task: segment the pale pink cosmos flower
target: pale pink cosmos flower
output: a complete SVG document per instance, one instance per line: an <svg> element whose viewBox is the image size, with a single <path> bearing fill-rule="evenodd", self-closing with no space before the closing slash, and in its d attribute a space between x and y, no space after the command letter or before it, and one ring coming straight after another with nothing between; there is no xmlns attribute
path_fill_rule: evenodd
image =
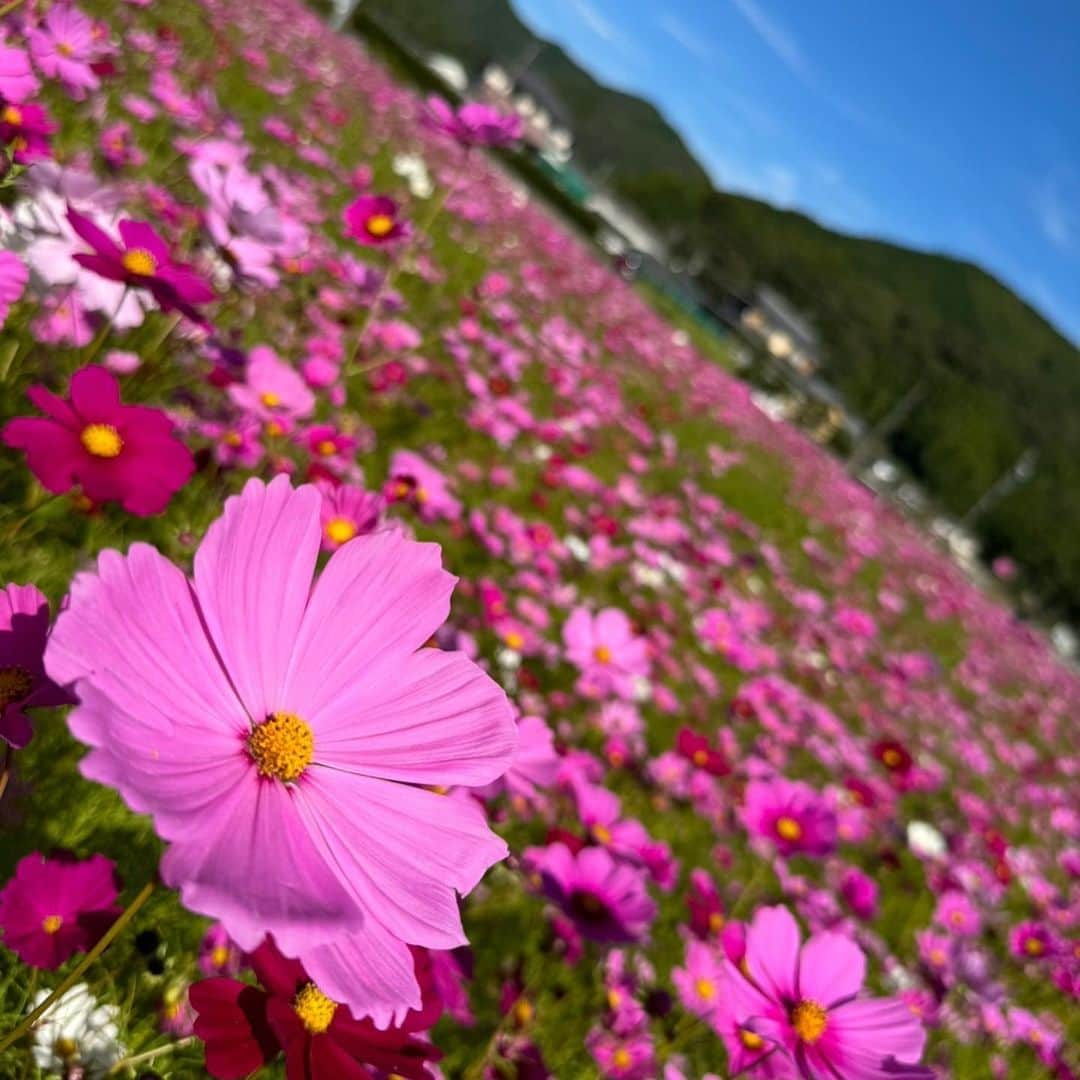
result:
<svg viewBox="0 0 1080 1080"><path fill-rule="evenodd" d="M261 345L250 350L244 384L234 384L228 388L228 394L235 404L253 415L265 420L303 418L314 412L315 397L300 374L284 361L269 346Z"/></svg>
<svg viewBox="0 0 1080 1080"><path fill-rule="evenodd" d="M935 1073L918 1065L927 1035L902 999L860 999L867 965L862 951L852 940L838 933L817 933L801 944L799 926L786 907L759 908L746 933L746 949L742 969L726 960L727 1004L738 1027L757 1036L767 1049L792 1063L801 1080L931 1080Z"/></svg>
<svg viewBox="0 0 1080 1080"><path fill-rule="evenodd" d="M59 79L68 93L80 101L88 90L96 90L101 83L90 66L97 56L97 42L92 20L73 5L61 3L50 7L41 24L30 33L28 42L31 55L38 69L49 78Z"/></svg>
<svg viewBox="0 0 1080 1080"><path fill-rule="evenodd" d="M0 250L0 326L4 325L11 307L21 297L29 277L29 271L26 265L14 252Z"/></svg>
<svg viewBox="0 0 1080 1080"><path fill-rule="evenodd" d="M563 636L567 659L579 668L587 683L601 693L612 692L626 699L634 697L636 680L649 674L648 646L646 641L634 633L629 617L621 610L614 608L603 609L594 616L585 607L578 607L571 614L563 628Z"/></svg>
<svg viewBox="0 0 1080 1080"><path fill-rule="evenodd" d="M440 549L390 530L344 543L312 585L320 544L320 494L280 476L267 486L253 478L208 531L195 557L193 580L146 544L100 554L96 572L77 575L49 643L45 665L51 676L74 689L81 703L68 718L73 734L92 748L80 766L85 776L116 788L133 811L150 814L167 847L159 872L190 909L218 920L241 949L252 952L269 932L284 955L299 959L325 995L382 1026L421 1003L408 944L446 950L466 943L457 902L506 851L475 801L444 798L426 787L489 784L510 766L516 742L512 712L503 691L463 654L422 647L445 621L455 579L440 567Z"/></svg>
<svg viewBox="0 0 1080 1080"><path fill-rule="evenodd" d="M28 54L24 49L0 41L0 98L7 102L21 103L33 96L39 88L39 82L33 71Z"/></svg>

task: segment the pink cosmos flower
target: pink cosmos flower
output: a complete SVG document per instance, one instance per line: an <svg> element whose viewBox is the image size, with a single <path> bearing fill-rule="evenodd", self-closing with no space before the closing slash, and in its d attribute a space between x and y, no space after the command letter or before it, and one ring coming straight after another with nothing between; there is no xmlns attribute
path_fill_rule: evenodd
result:
<svg viewBox="0 0 1080 1080"><path fill-rule="evenodd" d="M324 550L332 551L356 537L374 532L379 526L385 502L381 495L354 485L345 484L337 485L325 484L319 486L322 497L320 513L321 541Z"/></svg>
<svg viewBox="0 0 1080 1080"><path fill-rule="evenodd" d="M799 928L792 914L784 907L759 908L746 933L745 975L730 961L726 962L728 999L737 1024L773 1047L773 1052L791 1060L802 1080L896 1080L932 1080L934 1072L918 1065L925 1042L925 1031L901 999L858 999L865 976L865 957L857 945L840 933L817 933L801 945Z"/></svg>
<svg viewBox="0 0 1080 1080"><path fill-rule="evenodd" d="M29 388L27 397L47 416L14 418L3 428L2 437L7 446L25 451L29 468L48 491L61 494L78 485L93 502L117 501L130 513L145 517L162 512L175 492L185 485L195 469L194 459L186 446L175 437L173 422L159 409L121 404L117 378L102 367L90 364L72 375L68 400L57 397L40 385Z"/></svg>
<svg viewBox="0 0 1080 1080"><path fill-rule="evenodd" d="M630 620L624 612L615 608L605 608L594 616L585 607L577 607L562 628L567 659L579 668L587 682L600 693L611 691L626 699L634 697L636 678L648 675L649 666L647 642L634 634Z"/></svg>
<svg viewBox="0 0 1080 1080"><path fill-rule="evenodd" d="M10 584L0 591L0 738L15 748L21 748L31 740L32 728L24 710L37 707L53 707L73 703L73 698L46 676L43 659L49 629L50 617L47 599L35 586Z"/></svg>
<svg viewBox="0 0 1080 1080"><path fill-rule="evenodd" d="M315 397L300 374L279 357L270 346L258 345L249 354L244 383L231 385L228 389L229 396L236 405L262 419L271 421L283 417L300 419L314 412Z"/></svg>
<svg viewBox="0 0 1080 1080"><path fill-rule="evenodd" d="M36 93L40 84L33 71L28 54L24 49L0 41L0 98L6 103L20 103L25 101Z"/></svg>
<svg viewBox="0 0 1080 1080"><path fill-rule="evenodd" d="M1009 949L1014 956L1025 961L1038 960L1054 956L1058 950L1057 942L1051 930L1043 923L1035 921L1026 921L1015 926L1009 935Z"/></svg>
<svg viewBox="0 0 1080 1080"><path fill-rule="evenodd" d="M29 35L28 45L35 64L46 77L60 80L69 94L77 100L85 96L85 91L98 89L99 79L90 66L97 53L97 42L93 21L73 5L61 3L49 8L42 21Z"/></svg>
<svg viewBox="0 0 1080 1080"><path fill-rule="evenodd" d="M977 909L967 895L957 889L946 891L940 898L934 913L934 921L943 926L954 936L968 938L978 936L982 928L982 919Z"/></svg>
<svg viewBox="0 0 1080 1080"><path fill-rule="evenodd" d="M319 491L279 476L268 486L253 478L208 531L195 557L193 581L146 544L100 554L96 573L79 574L49 642L45 667L54 678L75 688L81 704L68 718L73 734L92 748L81 766L84 776L115 787L133 810L150 814L167 847L160 874L190 909L219 920L240 948L252 952L269 933L285 955L299 960L325 994L382 1026L420 1003L408 944L447 950L465 943L457 902L506 851L474 800L443 798L426 786L489 784L509 766L516 742L512 713L503 691L463 654L422 648L447 617L454 578L441 569L439 548L388 531L356 539L338 550L312 585L321 535Z"/></svg>
<svg viewBox="0 0 1080 1080"><path fill-rule="evenodd" d="M607 944L629 943L645 939L656 912L656 906L648 894L643 874L634 867L616 861L605 848L589 846L573 854L564 843L556 843L544 848L528 848L524 854L525 863L538 877L545 896L560 908L585 938Z"/></svg>
<svg viewBox="0 0 1080 1080"><path fill-rule="evenodd" d="M29 270L23 261L13 252L0 250L0 328L4 324L11 308L21 297L29 277Z"/></svg>
<svg viewBox="0 0 1080 1080"><path fill-rule="evenodd" d="M705 1019L713 1019L726 987L726 976L724 972L722 955L717 948L696 939L691 939L686 948L685 967L672 969L672 980L683 1006L691 1012Z"/></svg>
<svg viewBox="0 0 1080 1080"><path fill-rule="evenodd" d="M554 745L554 735L544 720L535 716L524 716L518 722L518 749L511 767L500 780L482 792L485 796L497 794L505 789L516 804L520 806L535 798L538 789L544 789L554 785L560 767L561 759Z"/></svg>
<svg viewBox="0 0 1080 1080"><path fill-rule="evenodd" d="M84 952L93 946L120 914L121 908L114 903L119 889L114 863L100 854L83 861L60 857L48 858L37 852L20 859L12 878L0 892L0 930L3 934L3 943L25 963L33 967L54 971L76 952Z"/></svg>
<svg viewBox="0 0 1080 1080"><path fill-rule="evenodd" d="M464 146L507 146L520 139L523 132L522 120L515 114L505 114L493 107L480 103L467 103L456 110L442 98L432 96L426 101L425 122L433 129L450 136Z"/></svg>
<svg viewBox="0 0 1080 1080"><path fill-rule="evenodd" d="M384 246L409 236L409 225L400 217L400 209L395 200L386 196L362 195L347 206L343 213L346 235L365 246Z"/></svg>
<svg viewBox="0 0 1080 1080"><path fill-rule="evenodd" d="M80 265L109 280L121 282L132 288L147 289L165 311L177 310L196 322L199 318L193 306L211 301L216 297L212 285L188 265L174 261L166 243L149 224L126 219L120 220L117 226L121 240L120 245L91 220L69 206L67 213L68 221L79 237L93 248L93 254L77 253L73 257Z"/></svg>
<svg viewBox="0 0 1080 1080"><path fill-rule="evenodd" d="M409 451L396 451L391 461L388 480L384 493L390 502L404 501L414 505L423 521L431 522L441 519L455 520L461 513L461 503L451 494L446 476L420 456Z"/></svg>
<svg viewBox="0 0 1080 1080"><path fill-rule="evenodd" d="M779 853L785 856L800 854L824 856L836 849L837 821L835 812L823 798L807 784L775 778L768 780L754 780L747 785L742 815L745 826L753 834L771 841Z"/></svg>

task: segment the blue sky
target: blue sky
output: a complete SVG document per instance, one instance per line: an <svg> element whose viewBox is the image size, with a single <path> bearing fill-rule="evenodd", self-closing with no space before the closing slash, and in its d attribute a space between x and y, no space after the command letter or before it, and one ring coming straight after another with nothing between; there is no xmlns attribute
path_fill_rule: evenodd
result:
<svg viewBox="0 0 1080 1080"><path fill-rule="evenodd" d="M512 0L518 11L540 34L557 40L603 81L650 98L666 113L721 188L746 192L783 206L801 209L831 226L971 259L1007 282L1067 334L1080 343L1080 7L1072 0L906 0L902 3L841 0Z"/></svg>

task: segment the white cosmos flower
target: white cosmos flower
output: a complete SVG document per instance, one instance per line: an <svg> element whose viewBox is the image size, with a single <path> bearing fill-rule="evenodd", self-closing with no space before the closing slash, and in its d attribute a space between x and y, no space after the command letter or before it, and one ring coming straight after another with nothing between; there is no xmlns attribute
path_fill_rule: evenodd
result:
<svg viewBox="0 0 1080 1080"><path fill-rule="evenodd" d="M102 1077L127 1052L118 1039L119 1031L116 1021L119 1011L116 1005L98 1005L85 983L78 983L60 997L33 1029L33 1057L38 1068L49 1075L64 1076L78 1068L86 1078ZM34 998L32 1008L44 1001L50 991L42 989Z"/></svg>
<svg viewBox="0 0 1080 1080"><path fill-rule="evenodd" d="M916 854L934 858L941 858L946 854L947 850L946 842L940 832L928 823L920 821L911 821L907 827L907 839L909 846Z"/></svg>

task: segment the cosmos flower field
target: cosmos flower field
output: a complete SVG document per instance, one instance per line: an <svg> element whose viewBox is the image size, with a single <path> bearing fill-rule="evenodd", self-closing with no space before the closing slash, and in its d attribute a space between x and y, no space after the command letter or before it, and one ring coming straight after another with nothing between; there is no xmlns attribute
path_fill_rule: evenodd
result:
<svg viewBox="0 0 1080 1080"><path fill-rule="evenodd" d="M0 1077L531 1078L1068 1078L1080 1071L1080 760L1076 740L1080 684L1046 644L803 435L760 412L715 341L657 311L503 170L488 149L514 143L516 123L489 110L422 100L296 0L83 0L0 4L0 587Z"/></svg>

